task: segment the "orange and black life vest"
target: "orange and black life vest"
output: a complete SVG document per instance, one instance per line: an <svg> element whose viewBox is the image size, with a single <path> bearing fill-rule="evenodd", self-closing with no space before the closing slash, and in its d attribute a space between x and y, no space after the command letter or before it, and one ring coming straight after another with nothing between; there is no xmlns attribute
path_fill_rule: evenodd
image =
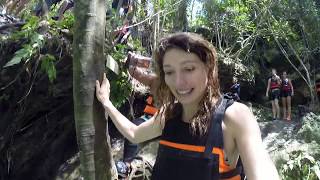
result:
<svg viewBox="0 0 320 180"><path fill-rule="evenodd" d="M274 89L279 89L280 87L279 83L278 85L278 80L273 78L272 76L271 78L271 82L270 86L271 90Z"/></svg>
<svg viewBox="0 0 320 180"><path fill-rule="evenodd" d="M234 102L223 98L219 100L219 105L214 112L212 118L210 128L206 136L201 136L193 135L190 131L190 124L182 121L180 117L172 119L167 121L160 140L157 158L154 167L151 180L241 180L240 174L241 170L240 168L231 169L224 159L222 125L221 125L226 108Z"/></svg>
<svg viewBox="0 0 320 180"><path fill-rule="evenodd" d="M289 79L287 78L285 79L283 79L281 85L281 90L285 92L287 92L291 91L291 87L289 83Z"/></svg>
<svg viewBox="0 0 320 180"><path fill-rule="evenodd" d="M145 107L143 112L149 115L153 115L159 110L153 106L153 100L152 96L149 96L146 100L146 107Z"/></svg>
<svg viewBox="0 0 320 180"><path fill-rule="evenodd" d="M320 79L317 83L316 81L316 91L319 95L320 93Z"/></svg>

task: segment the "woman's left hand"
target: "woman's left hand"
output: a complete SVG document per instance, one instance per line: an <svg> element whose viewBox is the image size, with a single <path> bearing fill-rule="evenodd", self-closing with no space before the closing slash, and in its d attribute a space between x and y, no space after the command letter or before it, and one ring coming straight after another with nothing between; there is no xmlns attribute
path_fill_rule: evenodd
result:
<svg viewBox="0 0 320 180"><path fill-rule="evenodd" d="M97 79L96 82L96 96L99 101L105 106L107 106L110 102L111 104L110 98L109 100L110 94L110 85L109 81L106 77L106 75L104 72L103 76L103 80L101 84L101 86L100 87L100 83Z"/></svg>

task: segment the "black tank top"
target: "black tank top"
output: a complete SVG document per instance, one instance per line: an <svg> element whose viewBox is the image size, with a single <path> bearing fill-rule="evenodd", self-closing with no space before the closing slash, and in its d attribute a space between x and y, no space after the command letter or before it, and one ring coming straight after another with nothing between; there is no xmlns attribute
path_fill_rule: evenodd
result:
<svg viewBox="0 0 320 180"><path fill-rule="evenodd" d="M182 121L181 115L177 115L175 118L167 121L161 137L156 161L152 175L152 180L213 180L226 179L237 176L239 173L239 169L232 170L225 164L223 152L223 140L221 122L212 120L211 123L214 128L208 132L213 133L214 140L213 147L205 148L208 147L207 139L212 139L212 137L209 138L208 134L203 136L197 135L193 135L190 130L190 124ZM204 155L207 149L213 149L214 152L208 151L209 156ZM221 175L221 171L225 171L225 178ZM225 108L221 114L224 115Z"/></svg>

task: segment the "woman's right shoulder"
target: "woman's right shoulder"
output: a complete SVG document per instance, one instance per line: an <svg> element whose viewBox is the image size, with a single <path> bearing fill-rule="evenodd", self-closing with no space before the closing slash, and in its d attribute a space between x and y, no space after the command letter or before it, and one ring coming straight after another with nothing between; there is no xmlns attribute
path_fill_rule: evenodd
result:
<svg viewBox="0 0 320 180"><path fill-rule="evenodd" d="M254 118L254 117L249 107L243 103L235 102L226 110L225 114L226 118L224 119L233 127L237 127L242 126L248 123L251 123Z"/></svg>

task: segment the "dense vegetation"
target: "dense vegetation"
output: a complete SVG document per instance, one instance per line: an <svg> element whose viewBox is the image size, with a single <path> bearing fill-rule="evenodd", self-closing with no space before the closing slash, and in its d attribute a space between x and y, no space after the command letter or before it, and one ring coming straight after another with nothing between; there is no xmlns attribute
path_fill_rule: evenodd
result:
<svg viewBox="0 0 320 180"><path fill-rule="evenodd" d="M217 49L219 56L220 75L222 79L222 86L223 90L228 88L233 77L237 77L246 91L242 91L243 100L265 105L265 97L266 79L269 75L270 68L275 68L280 72L286 70L293 81L295 89L295 96L294 105L303 104L307 106L314 112L319 111L319 100L315 91L316 80L320 79L320 3L316 0L264 0L260 1L246 0L241 1L235 0L222 1L218 0L197 0L175 1L171 0L133 1L132 10L127 15L122 15L115 9L111 8L111 0L106 1L106 35L104 47L105 55L110 54L120 65L120 74L116 75L106 68L112 84L111 97L117 107L122 106L132 94L132 85L128 79L127 70L124 66L126 54L129 50L148 56L152 56L152 52L157 45L157 41L165 34L178 31L188 31L200 33L211 41ZM1 172L0 178L17 177L8 175L16 170L11 164L9 152L13 152L13 140L16 136L15 131L21 130L21 135L31 126L34 119L43 119L50 110L45 110L34 114L42 118L36 118L27 112L32 105L36 94L42 93L46 96L72 98L70 88L72 83L70 79L65 78L66 86L62 85L64 78L72 72L72 45L75 31L74 26L75 19L73 11L66 11L63 18L58 21L51 18L57 15L61 2L39 16L35 16L34 9L39 1L23 1L5 0L0 3L0 40L0 106L1 114L0 139L7 139L0 143L0 153L2 158L0 168L7 169L7 173ZM282 176L288 179L308 175L308 179L316 179L316 174L311 172L319 172L319 163L316 158L300 152L291 154L290 160L281 167ZM308 142L315 141L319 143L319 133L313 131L315 126L318 131L319 119L315 114L312 121L305 121L299 135ZM115 31L123 26L124 22L127 17L131 18L132 33L126 44L113 44ZM59 89L68 88L68 93ZM36 108L41 107L37 103Z"/></svg>

